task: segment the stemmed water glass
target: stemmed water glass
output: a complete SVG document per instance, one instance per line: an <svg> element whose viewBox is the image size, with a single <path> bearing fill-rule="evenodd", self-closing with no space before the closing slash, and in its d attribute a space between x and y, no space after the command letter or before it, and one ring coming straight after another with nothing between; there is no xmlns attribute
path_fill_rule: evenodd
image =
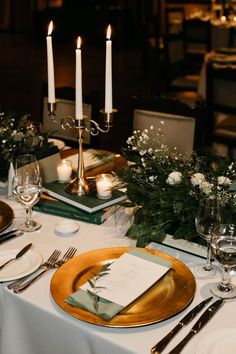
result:
<svg viewBox="0 0 236 354"><path fill-rule="evenodd" d="M15 170L15 174L13 180L13 188L12 192L14 197L17 202L24 206L26 213L26 219L24 223L18 227L19 229L25 232L31 232L36 230L40 228L41 224L36 221L32 219L32 208L34 204L36 204L39 199L42 188L39 166L37 160L35 156L31 154L25 154L17 157L16 161Z"/></svg>
<svg viewBox="0 0 236 354"><path fill-rule="evenodd" d="M205 240L207 244L207 259L205 264L201 264L195 267L194 270L196 277L205 278L210 278L215 276L216 274L217 267L213 266L211 260L212 256L211 251L211 242L210 244L212 233L215 227L221 223L222 217L222 211L220 205L216 199L205 198L205 199L200 200L199 205L195 219L195 223L196 229L199 234L201 238Z"/></svg>
<svg viewBox="0 0 236 354"><path fill-rule="evenodd" d="M223 275L221 283L215 283L211 288L211 292L216 296L222 298L230 299L236 297L236 287L231 283L231 279L230 272L232 267L236 266L236 224L222 224L215 227L212 237L211 241L212 251L214 257L223 267Z"/></svg>

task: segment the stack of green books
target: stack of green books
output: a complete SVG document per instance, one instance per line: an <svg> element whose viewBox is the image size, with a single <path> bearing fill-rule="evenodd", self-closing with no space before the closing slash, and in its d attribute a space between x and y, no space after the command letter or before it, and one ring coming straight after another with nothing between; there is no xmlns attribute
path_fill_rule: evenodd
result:
<svg viewBox="0 0 236 354"><path fill-rule="evenodd" d="M39 201L33 208L35 211L63 217L77 220L95 224L101 224L111 216L116 210L116 206L104 208L97 211L93 213L89 213L82 210L76 207L56 199L43 195L42 195Z"/></svg>

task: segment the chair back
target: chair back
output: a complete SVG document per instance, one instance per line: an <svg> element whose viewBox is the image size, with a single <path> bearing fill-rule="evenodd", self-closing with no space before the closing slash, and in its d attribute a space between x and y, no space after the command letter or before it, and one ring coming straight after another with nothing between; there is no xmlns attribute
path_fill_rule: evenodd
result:
<svg viewBox="0 0 236 354"><path fill-rule="evenodd" d="M173 23L168 22L174 13L174 8L166 8L166 29L164 39L164 46L165 68L165 81L167 90L178 91L197 91L199 75L189 75L190 71L188 70L185 39L184 32L184 11L181 7L182 15L181 26L177 27L173 27ZM177 23L181 20L176 20Z"/></svg>
<svg viewBox="0 0 236 354"><path fill-rule="evenodd" d="M133 126L134 130L140 130L149 129L152 125L155 129L160 129L165 138L165 142L167 146L171 149L177 148L178 152L183 153L191 153L193 149L194 144L195 124L195 118L164 113L154 111L140 110L138 109L134 111L134 117Z"/></svg>
<svg viewBox="0 0 236 354"><path fill-rule="evenodd" d="M131 106L131 112L133 120L133 129L141 129L150 128L150 124L158 128L160 127L165 130L165 133L168 137L171 146L176 146L183 152L188 152L194 149L202 148L205 144L204 126L205 112L205 107L203 102L199 102L193 107L178 99L166 97L152 97L148 99L143 99L134 97ZM185 133L185 128L189 132Z"/></svg>
<svg viewBox="0 0 236 354"><path fill-rule="evenodd" d="M208 51L210 51L211 47L211 27L210 20L203 20L195 18L191 19L186 19L184 22L184 36L186 48L187 53L194 55L202 55L202 56Z"/></svg>
<svg viewBox="0 0 236 354"><path fill-rule="evenodd" d="M236 65L223 65L211 62L207 63L206 86L206 102L208 114L208 123L207 127L209 139L209 144L211 145L215 142L219 142L228 146L229 150L236 147Z"/></svg>
<svg viewBox="0 0 236 354"><path fill-rule="evenodd" d="M167 35L170 35L183 33L183 27L185 15L184 7L180 6L176 7L176 6L172 7L167 7L165 13L165 31Z"/></svg>
<svg viewBox="0 0 236 354"><path fill-rule="evenodd" d="M77 144L78 133L76 129L62 129L61 124L61 119L65 117L75 117L75 92L74 88L66 87L61 88L57 88L56 91L57 102L56 107L56 112L55 123L51 118L48 113L48 101L47 97L43 97L43 130L46 132L52 133L53 137L59 138L66 142L69 146L76 146ZM87 95L83 96L83 114L87 117L88 123L91 119L98 120L99 118L99 99L97 91L90 94L92 95ZM84 131L83 136L83 141L85 145L96 147L98 144L97 136L96 138L91 136L90 132Z"/></svg>

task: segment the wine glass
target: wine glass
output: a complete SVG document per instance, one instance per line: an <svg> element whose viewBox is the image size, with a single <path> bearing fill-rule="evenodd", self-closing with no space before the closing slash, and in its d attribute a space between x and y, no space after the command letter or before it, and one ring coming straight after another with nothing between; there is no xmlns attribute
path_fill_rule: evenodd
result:
<svg viewBox="0 0 236 354"><path fill-rule="evenodd" d="M24 223L18 227L19 229L25 232L31 232L36 230L40 228L41 224L36 221L32 220L32 206L38 202L42 188L42 185L40 175L39 166L35 156L31 154L25 154L17 157L16 162L15 171L15 175L13 179L13 189L12 193L16 201L23 205L26 211L26 219Z"/></svg>
<svg viewBox="0 0 236 354"><path fill-rule="evenodd" d="M223 266L223 275L221 283L215 283L211 288L211 292L216 296L221 298L230 299L236 297L236 288L231 282L230 270L236 265L236 224L222 224L215 227L212 237L211 242L212 251L213 255L218 262Z"/></svg>
<svg viewBox="0 0 236 354"><path fill-rule="evenodd" d="M210 243L213 230L217 225L221 223L222 215L222 211L220 205L216 199L205 198L205 199L200 200L199 205L195 219L195 223L196 229L201 238L205 240L207 244L207 259L205 264L201 264L195 267L194 271L196 276L200 278L210 278L215 276L216 274L217 267L213 266L211 259L212 258L211 251L211 243Z"/></svg>

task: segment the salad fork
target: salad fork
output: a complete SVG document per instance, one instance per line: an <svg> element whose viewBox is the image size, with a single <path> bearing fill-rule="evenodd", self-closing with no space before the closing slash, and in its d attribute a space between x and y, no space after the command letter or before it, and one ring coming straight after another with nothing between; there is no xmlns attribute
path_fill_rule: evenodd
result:
<svg viewBox="0 0 236 354"><path fill-rule="evenodd" d="M28 276L28 275L20 279L19 279L8 285L8 289L13 289L13 290L17 287L24 283L26 279L27 279L32 277L32 275L37 274L40 270L44 270L52 264L52 262L56 262L61 252L58 250L54 250L52 254L49 257L41 266Z"/></svg>

